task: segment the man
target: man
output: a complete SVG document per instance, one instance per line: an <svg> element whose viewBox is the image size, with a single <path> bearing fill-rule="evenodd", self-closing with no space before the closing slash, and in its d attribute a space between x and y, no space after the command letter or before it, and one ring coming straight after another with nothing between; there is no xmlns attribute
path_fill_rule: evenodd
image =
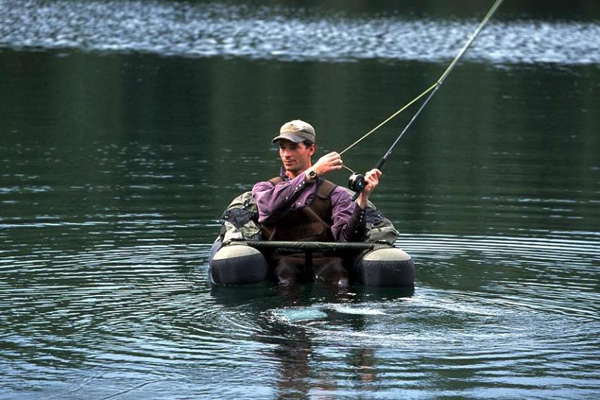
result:
<svg viewBox="0 0 600 400"><path fill-rule="evenodd" d="M259 213L259 222L269 240L304 241L335 241L344 242L359 241L365 230L365 212L370 195L377 186L382 173L375 168L365 175L366 185L355 203L348 191L322 178L329 173L341 169L343 164L341 156L335 152L324 155L313 166L311 157L316 151L316 136L314 128L309 124L299 119L283 124L279 135L271 141L278 144L282 166L279 177L255 184L252 191ZM338 257L326 257L321 254L315 254L313 258L313 271L315 280L342 286L348 285L349 277L348 271L344 268L342 259ZM304 268L304 258L275 254L273 258L278 262L274 272L279 283L286 285L297 283L302 279Z"/></svg>

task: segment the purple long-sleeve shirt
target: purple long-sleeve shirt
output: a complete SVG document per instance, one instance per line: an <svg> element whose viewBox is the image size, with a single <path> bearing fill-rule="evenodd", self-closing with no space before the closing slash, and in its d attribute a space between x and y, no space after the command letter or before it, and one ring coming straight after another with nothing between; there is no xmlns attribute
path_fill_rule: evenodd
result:
<svg viewBox="0 0 600 400"><path fill-rule="evenodd" d="M260 182L254 185L252 193L259 212L259 223L276 224L277 220L289 212L301 209L310 205L312 199L316 196L317 188L316 182L312 180L306 182L306 176L304 172L292 179L286 176L283 167L279 176L284 180L276 185L268 181ZM366 228L365 213L352 199L350 193L337 185L332 192L330 198L332 206L332 218L333 224L331 228L333 237L337 242L346 242L359 241L364 234Z"/></svg>

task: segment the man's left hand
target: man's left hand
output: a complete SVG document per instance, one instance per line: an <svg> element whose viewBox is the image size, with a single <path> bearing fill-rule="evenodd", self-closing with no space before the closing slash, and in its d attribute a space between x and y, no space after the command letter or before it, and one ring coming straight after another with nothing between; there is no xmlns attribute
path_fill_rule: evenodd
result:
<svg viewBox="0 0 600 400"><path fill-rule="evenodd" d="M358 198L358 203L361 208L365 209L367 206L369 197L371 194L379 184L379 178L382 176L382 172L378 169L372 169L365 174L365 186L363 190L360 194Z"/></svg>

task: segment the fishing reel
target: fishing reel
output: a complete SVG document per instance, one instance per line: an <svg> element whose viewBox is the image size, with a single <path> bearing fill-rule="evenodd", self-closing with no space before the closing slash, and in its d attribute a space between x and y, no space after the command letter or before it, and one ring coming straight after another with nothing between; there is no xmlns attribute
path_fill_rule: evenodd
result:
<svg viewBox="0 0 600 400"><path fill-rule="evenodd" d="M362 174L353 173L349 178L349 181L348 186L351 190L355 192L355 194L353 200L357 200L356 199L363 190L365 188L366 184L365 176Z"/></svg>
<svg viewBox="0 0 600 400"><path fill-rule="evenodd" d="M353 173L349 178L349 182L348 185L351 190L355 192L354 197L353 195L353 200L356 200L367 184L366 179L364 174ZM391 151L388 151L385 156L380 159L374 168L381 170L386 161L387 157Z"/></svg>
<svg viewBox="0 0 600 400"><path fill-rule="evenodd" d="M365 175L361 174L354 173L349 177L349 181L348 186L352 191L359 193L362 192L362 191L366 185Z"/></svg>

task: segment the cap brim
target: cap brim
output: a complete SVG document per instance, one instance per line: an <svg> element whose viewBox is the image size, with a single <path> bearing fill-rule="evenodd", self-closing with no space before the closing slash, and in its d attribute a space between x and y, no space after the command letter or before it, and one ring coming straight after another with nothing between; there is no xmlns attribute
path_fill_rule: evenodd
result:
<svg viewBox="0 0 600 400"><path fill-rule="evenodd" d="M295 143L299 143L310 139L308 139L297 135L285 133L287 134L282 134L272 139L272 143L275 143L280 140L286 140L291 141Z"/></svg>

